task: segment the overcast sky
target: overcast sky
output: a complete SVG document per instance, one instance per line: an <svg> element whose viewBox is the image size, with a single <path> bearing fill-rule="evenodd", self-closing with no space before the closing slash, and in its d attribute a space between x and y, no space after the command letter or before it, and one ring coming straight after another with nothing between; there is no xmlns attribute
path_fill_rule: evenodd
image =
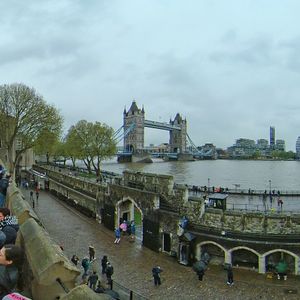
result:
<svg viewBox="0 0 300 300"><path fill-rule="evenodd" d="M64 117L66 129L81 119L104 122L116 130L122 126L124 106L128 110L134 98L140 108L144 106L147 120L167 122L179 112L188 121L188 133L196 145L212 142L218 147L226 148L234 143L236 139L242 137L256 140L260 138L269 139L269 126L276 126L276 139L285 139L287 150L295 150L295 142L300 133L300 0L185 0L61 0L57 1L37 0L1 0L0 5L0 84L20 82L36 89L48 103L54 104ZM145 129L145 144L153 143L157 144L168 141L168 132L151 129Z"/></svg>

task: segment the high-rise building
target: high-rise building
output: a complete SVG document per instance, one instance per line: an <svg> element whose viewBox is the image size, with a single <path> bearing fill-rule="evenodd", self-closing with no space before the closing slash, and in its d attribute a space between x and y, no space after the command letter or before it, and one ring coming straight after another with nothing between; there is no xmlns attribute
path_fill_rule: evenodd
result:
<svg viewBox="0 0 300 300"><path fill-rule="evenodd" d="M300 136L298 136L296 143L296 156L299 160L300 158Z"/></svg>
<svg viewBox="0 0 300 300"><path fill-rule="evenodd" d="M276 140L276 144L275 149L281 151L285 151L285 141L281 139L277 139L279 140Z"/></svg>
<svg viewBox="0 0 300 300"><path fill-rule="evenodd" d="M275 127L271 126L270 129L270 149L275 149Z"/></svg>

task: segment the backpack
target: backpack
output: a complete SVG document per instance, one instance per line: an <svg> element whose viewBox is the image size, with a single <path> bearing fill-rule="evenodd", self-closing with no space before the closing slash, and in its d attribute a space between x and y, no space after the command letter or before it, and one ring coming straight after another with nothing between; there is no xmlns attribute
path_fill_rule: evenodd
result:
<svg viewBox="0 0 300 300"><path fill-rule="evenodd" d="M82 267L87 267L88 265L88 258L87 260L86 258L82 260Z"/></svg>
<svg viewBox="0 0 300 300"><path fill-rule="evenodd" d="M114 271L113 266L111 266L111 265L107 267L106 272L107 273L110 275L113 275Z"/></svg>

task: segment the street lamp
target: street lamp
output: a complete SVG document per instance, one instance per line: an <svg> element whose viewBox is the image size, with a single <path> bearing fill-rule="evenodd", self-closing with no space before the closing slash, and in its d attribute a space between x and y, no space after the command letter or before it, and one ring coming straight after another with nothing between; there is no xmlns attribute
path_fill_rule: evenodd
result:
<svg viewBox="0 0 300 300"><path fill-rule="evenodd" d="M271 195L271 185L272 181L270 179L269 182L269 191Z"/></svg>
<svg viewBox="0 0 300 300"><path fill-rule="evenodd" d="M210 190L210 178L208 178L208 194Z"/></svg>

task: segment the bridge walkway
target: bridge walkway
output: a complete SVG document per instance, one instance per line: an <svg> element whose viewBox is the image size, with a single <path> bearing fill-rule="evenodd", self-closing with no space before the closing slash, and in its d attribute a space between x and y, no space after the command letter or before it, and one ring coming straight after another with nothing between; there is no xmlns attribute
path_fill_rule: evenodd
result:
<svg viewBox="0 0 300 300"><path fill-rule="evenodd" d="M238 269L234 269L235 286L231 287L226 286L226 272L219 266L210 266L205 274L203 282L200 282L192 268L178 264L175 259L160 253L156 253L142 246L138 243L131 243L123 237L119 245L114 244L114 233L95 221L85 216L63 203L47 192L41 191L38 204L36 204L35 211L51 236L58 244L63 246L65 254L70 258L75 253L81 258L88 254L88 245L93 244L96 250L96 265L100 271L100 259L106 254L114 267L113 279L122 285L150 299L220 299L224 300L229 299L299 299L300 288L298 294L286 294L287 290L296 292L300 282L300 277L290 276L287 281L280 281L276 279L266 279L266 275L260 275L255 272ZM162 284L159 288L154 286L151 271L152 267L158 264L164 270L162 274ZM29 191L23 189L24 196L29 202Z"/></svg>

